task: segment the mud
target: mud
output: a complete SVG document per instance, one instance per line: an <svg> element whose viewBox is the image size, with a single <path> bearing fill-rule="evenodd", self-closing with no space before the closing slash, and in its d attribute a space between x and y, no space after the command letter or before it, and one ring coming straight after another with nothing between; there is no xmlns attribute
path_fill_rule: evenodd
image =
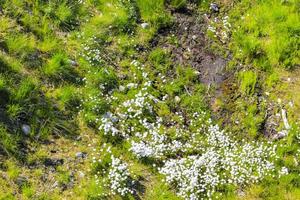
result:
<svg viewBox="0 0 300 200"><path fill-rule="evenodd" d="M198 13L196 4L188 4L187 8L179 12L172 11L174 23L173 27L166 33L161 33L157 46L168 50L172 56L172 62L184 66L190 66L198 71L199 80L209 88L214 87L214 94L210 95L210 101L211 107L216 98L221 96L223 92L225 82L229 75L225 70L228 61L220 56L213 53L210 47L211 44L208 38L206 37L207 23L203 14ZM170 43L167 36L177 38L176 44Z"/></svg>

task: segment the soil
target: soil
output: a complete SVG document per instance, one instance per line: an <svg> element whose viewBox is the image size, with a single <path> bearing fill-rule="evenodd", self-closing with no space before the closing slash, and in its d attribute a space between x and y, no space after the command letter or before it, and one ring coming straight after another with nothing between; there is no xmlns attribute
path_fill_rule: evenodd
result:
<svg viewBox="0 0 300 200"><path fill-rule="evenodd" d="M172 56L172 61L175 65L190 66L198 71L199 80L209 89L214 87L213 93L209 97L210 106L213 107L215 100L223 94L224 88L224 84L228 84L229 73L225 71L228 60L218 55L214 54L210 48L211 43L206 36L207 24L206 18L198 12L196 4L188 4L186 9L179 11L172 11L174 23L173 27L166 32L160 34L158 39L157 46L168 50ZM166 36L171 36L177 38L177 43L175 44L170 42Z"/></svg>

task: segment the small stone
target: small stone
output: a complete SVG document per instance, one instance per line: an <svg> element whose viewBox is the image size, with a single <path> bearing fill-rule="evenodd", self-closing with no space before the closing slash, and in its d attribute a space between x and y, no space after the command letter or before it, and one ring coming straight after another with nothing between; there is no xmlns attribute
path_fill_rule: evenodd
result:
<svg viewBox="0 0 300 200"><path fill-rule="evenodd" d="M75 140L79 141L83 138L80 136L79 136L75 138L77 139Z"/></svg>
<svg viewBox="0 0 300 200"><path fill-rule="evenodd" d="M210 9L215 12L219 12L219 6L215 3L211 3L210 5Z"/></svg>
<svg viewBox="0 0 300 200"><path fill-rule="evenodd" d="M26 135L29 135L31 131L31 129L29 125L25 124L23 124L21 128L23 133Z"/></svg>
<svg viewBox="0 0 300 200"><path fill-rule="evenodd" d="M200 72L196 70L195 72L194 70L194 74L198 75L202 74Z"/></svg>
<svg viewBox="0 0 300 200"><path fill-rule="evenodd" d="M141 26L144 30L145 29L149 27L149 24L147 23L142 23Z"/></svg>
<svg viewBox="0 0 300 200"><path fill-rule="evenodd" d="M79 65L78 64L77 62L73 60L69 60L69 63L73 66L75 67Z"/></svg>
<svg viewBox="0 0 300 200"><path fill-rule="evenodd" d="M279 104L283 102L282 101L279 97L277 100L277 101Z"/></svg>
<svg viewBox="0 0 300 200"><path fill-rule="evenodd" d="M194 34L192 37L193 40L196 40L197 38L196 34L195 36Z"/></svg>
<svg viewBox="0 0 300 200"><path fill-rule="evenodd" d="M78 177L80 178L84 178L85 176L85 174L81 171L78 172Z"/></svg>
<svg viewBox="0 0 300 200"><path fill-rule="evenodd" d="M175 102L177 103L181 101L180 97L179 96L175 96Z"/></svg>
<svg viewBox="0 0 300 200"><path fill-rule="evenodd" d="M280 139L281 139L287 136L288 135L288 131L287 130L283 130L277 133L277 134L273 136L274 137L272 138L276 140L277 138L277 140Z"/></svg>
<svg viewBox="0 0 300 200"><path fill-rule="evenodd" d="M82 159L85 158L87 155L87 153L83 152L78 152L75 154L76 158L80 159L81 157Z"/></svg>
<svg viewBox="0 0 300 200"><path fill-rule="evenodd" d="M59 182L57 181L55 181L52 186L52 188L57 188L59 186Z"/></svg>
<svg viewBox="0 0 300 200"><path fill-rule="evenodd" d="M121 85L119 87L119 91L121 91L121 92L125 90L125 87Z"/></svg>

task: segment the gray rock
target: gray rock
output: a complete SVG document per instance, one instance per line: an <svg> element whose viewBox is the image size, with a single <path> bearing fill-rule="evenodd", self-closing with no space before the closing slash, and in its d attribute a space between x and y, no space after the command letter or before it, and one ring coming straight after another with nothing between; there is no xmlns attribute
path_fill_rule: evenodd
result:
<svg viewBox="0 0 300 200"><path fill-rule="evenodd" d="M219 12L219 6L215 3L211 3L210 5L210 9L215 12Z"/></svg>
<svg viewBox="0 0 300 200"><path fill-rule="evenodd" d="M144 30L145 29L149 27L149 24L147 23L142 23L141 26Z"/></svg>
<svg viewBox="0 0 300 200"><path fill-rule="evenodd" d="M125 87L121 85L119 87L119 91L121 91L121 92L125 90Z"/></svg>
<svg viewBox="0 0 300 200"><path fill-rule="evenodd" d="M52 188L57 188L59 186L59 182L57 181L55 181L52 186Z"/></svg>
<svg viewBox="0 0 300 200"><path fill-rule="evenodd" d="M176 103L179 103L181 100L179 96L175 96L175 99L174 99Z"/></svg>
<svg viewBox="0 0 300 200"><path fill-rule="evenodd" d="M76 158L81 159L82 157L82 159L86 158L87 154L88 153L82 152L78 152L75 154Z"/></svg>
<svg viewBox="0 0 300 200"><path fill-rule="evenodd" d="M85 174L81 171L78 172L78 177L80 178L84 178L85 176Z"/></svg>
<svg viewBox="0 0 300 200"><path fill-rule="evenodd" d="M24 123L21 127L22 131L25 135L29 135L31 131L31 129L29 125L25 124Z"/></svg>
<svg viewBox="0 0 300 200"><path fill-rule="evenodd" d="M278 140L283 138L287 136L288 135L288 131L287 130L283 130L279 132L273 136L274 141L275 140Z"/></svg>
<svg viewBox="0 0 300 200"><path fill-rule="evenodd" d="M69 60L69 63L74 67L78 66L78 63L77 62L73 60Z"/></svg>

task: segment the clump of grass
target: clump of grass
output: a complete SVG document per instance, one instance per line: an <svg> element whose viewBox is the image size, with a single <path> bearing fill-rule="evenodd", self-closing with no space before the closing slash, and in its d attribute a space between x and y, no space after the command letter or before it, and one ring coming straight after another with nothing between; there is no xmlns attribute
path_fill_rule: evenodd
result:
<svg viewBox="0 0 300 200"><path fill-rule="evenodd" d="M15 153L15 151L17 148L17 138L16 138L9 134L7 129L4 124L0 124L0 150L5 152L6 154L11 155L9 154Z"/></svg>
<svg viewBox="0 0 300 200"><path fill-rule="evenodd" d="M289 69L299 66L300 62L299 57L299 37L298 37L300 28L299 25L299 15L297 5L297 1L289 1L289 3L281 1L268 0L266 1L254 1L244 0L232 12L232 17L236 27L239 27L236 32L233 32L233 40L232 44L236 57L243 59L248 63L253 62L255 66L264 69L270 69L273 67L280 66Z"/></svg>
<svg viewBox="0 0 300 200"><path fill-rule="evenodd" d="M11 54L15 54L20 56L23 58L29 54L33 52L34 52L35 48L36 42L35 38L31 35L32 36L28 36L23 34L19 34L15 35L12 35L6 39L7 48Z"/></svg>
<svg viewBox="0 0 300 200"><path fill-rule="evenodd" d="M141 0L137 0L137 5L140 11L142 20L146 22L150 22L157 30L168 27L171 23L171 18L169 14L170 13L165 12L165 8L164 5L165 1L164 0L148 1Z"/></svg>
<svg viewBox="0 0 300 200"><path fill-rule="evenodd" d="M173 8L174 6L174 9L179 11L185 9L187 5L187 0L171 0L171 4Z"/></svg>
<svg viewBox="0 0 300 200"><path fill-rule="evenodd" d="M70 73L71 69L70 62L69 64L68 57L63 53L56 53L56 54L52 56L52 57L48 62L46 66L44 66L43 70L46 75L50 77L56 77L56 78L60 77L64 77Z"/></svg>
<svg viewBox="0 0 300 200"><path fill-rule="evenodd" d="M78 90L76 87L69 85L71 86L64 86L57 89L52 94L55 99L57 99L58 104L59 108L66 111L69 110L76 110L79 105L79 102L80 98L78 94Z"/></svg>
<svg viewBox="0 0 300 200"><path fill-rule="evenodd" d="M240 84L240 89L243 94L248 95L252 95L254 93L256 84L257 82L257 74L255 72L251 71L242 71L244 72L240 72L239 77L241 83Z"/></svg>

